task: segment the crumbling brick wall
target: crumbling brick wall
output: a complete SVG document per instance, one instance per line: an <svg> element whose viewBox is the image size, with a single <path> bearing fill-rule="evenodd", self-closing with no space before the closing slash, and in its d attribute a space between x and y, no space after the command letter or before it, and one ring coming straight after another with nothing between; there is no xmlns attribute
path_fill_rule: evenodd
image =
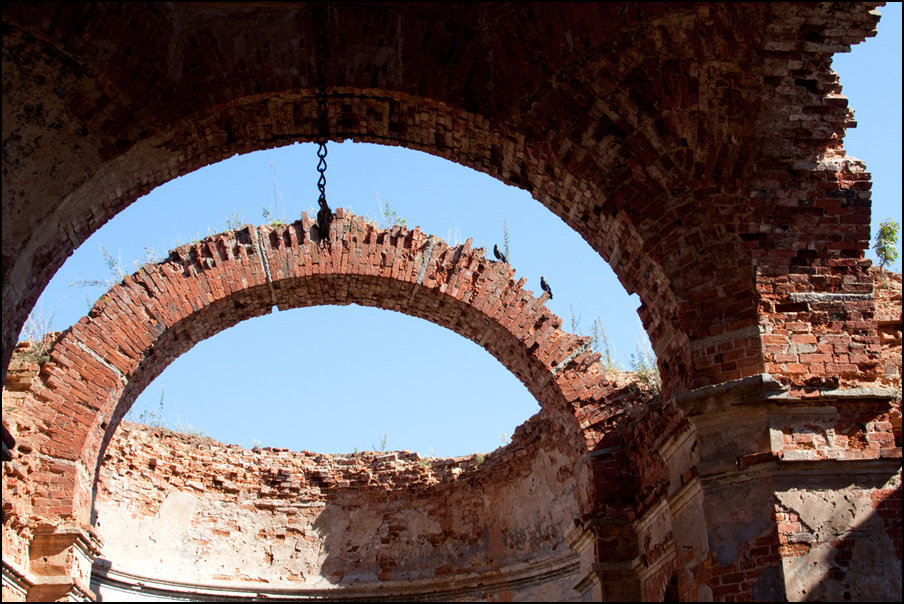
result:
<svg viewBox="0 0 904 604"><path fill-rule="evenodd" d="M589 349L588 339L562 332L560 321L524 288L524 280L515 283L511 266L485 259L482 250L470 250L470 242L454 248L415 229L394 228L386 231L338 211L330 242L321 246L308 219L280 227L248 227L175 250L167 261L143 268L106 293L88 315L59 338L30 389L34 422L42 427L33 446L65 467L63 471L76 488L62 496L56 489L38 491L33 504L40 513L86 521L91 484L109 438L138 393L176 357L202 339L247 318L270 312L271 307L288 308L311 305L356 303L405 312L449 328L482 345L520 379L579 446L586 446L576 412L587 404L603 415L615 413L604 404L606 394L614 387L595 363L600 356Z"/></svg>
<svg viewBox="0 0 904 604"><path fill-rule="evenodd" d="M890 385L900 385L902 370L902 274L873 269L875 280L874 292L876 303L876 318L882 350L881 359L882 365L881 380Z"/></svg>
<svg viewBox="0 0 904 604"><path fill-rule="evenodd" d="M642 598L666 589L690 599L784 598L800 593L778 524L791 512L782 478L824 476L816 501L833 500L838 490L828 476L882 475L878 510L884 519L894 507L892 476L900 472L900 384L889 380L898 364L880 348L884 339L864 251L868 245L870 179L863 163L845 156L842 139L852 120L830 58L876 33L876 3L509 3L468 6L346 3L326 10L326 28L308 5L125 5L68 3L6 3L3 12L4 146L3 191L3 370L14 350L16 334L42 288L70 252L106 221L156 185L231 155L311 139L316 131L315 32L326 31L331 52L325 63L329 138L402 145L461 163L526 190L585 238L643 303L638 312L657 354L663 379L663 410L672 405L691 424L666 438L662 458L632 461L618 435L630 434L617 402L625 394L594 372L594 358L528 295L466 247L442 250L444 268L420 282L418 265L430 244L419 234L363 235L359 259L335 249L297 251L309 226L243 231L177 251L164 266L127 281L61 340L23 400L37 432L26 439L38 484L28 503L35 517L85 520L102 451L132 400L162 367L198 340L293 297L308 303L364 303L423 316L488 346L526 384L564 433L589 451L584 467L595 479L577 493L583 514L574 547L628 537L623 558L582 568L585 597ZM669 493L633 521L607 522L596 501L610 465L648 494ZM48 573L62 563L46 552L71 538L85 558L92 540L64 532L32 539L37 564ZM506 312L485 321L473 304L499 298ZM667 517L681 527L669 545ZM342 262L370 270L348 275ZM237 292L235 274L251 285ZM674 558L680 567L665 580ZM613 499L634 497L624 488ZM728 513L745 505L755 512Z"/></svg>
<svg viewBox="0 0 904 604"><path fill-rule="evenodd" d="M783 334L784 317L767 309L774 284L807 293L807 263L836 277L861 278L869 183L863 172L837 179L814 160L828 150L838 156L848 111L829 70L830 55L875 34L875 3L796 4L724 3L718 5L585 3L460 6L334 4L327 13L330 55L325 64L330 138L408 146L455 161L526 190L584 237L611 265L627 289L643 300L640 316L660 360L666 393L752 375L765 370L759 320ZM3 65L6 74L10 161L4 174L3 369L28 309L69 252L106 221L156 185L235 154L310 139L317 130L313 56L318 27L309 5L270 6L266 11L237 6L168 5L167 9L69 3L43 8L19 2L6 7ZM813 291L835 293L839 286L814 273ZM795 366L826 361L785 363L789 375L807 377ZM833 239L808 259L807 243ZM259 44L262 31L272 52L246 52ZM850 232L832 231L839 217Z"/></svg>
<svg viewBox="0 0 904 604"><path fill-rule="evenodd" d="M481 458L424 459L409 452L365 452L340 456L272 449L249 450L133 424L122 424L110 446L97 484L96 527L104 543L99 575L126 574L187 584L229 584L249 590L283 588L310 590L383 585L389 591L404 582L451 594L464 582L485 582L486 597L522 598L536 589L555 599L572 599L579 566L565 539L578 515L574 452L561 450L562 439L540 414L518 428L512 443ZM530 568L541 577L530 582ZM559 576L544 577L552 568Z"/></svg>
<svg viewBox="0 0 904 604"><path fill-rule="evenodd" d="M659 599L671 585L686 599L709 594L724 600L776 593L777 563L792 573L813 552L829 550L838 559L834 588L824 580L816 587L831 595L878 593L876 586L859 580L868 541L899 556L900 474L870 486L802 489L800 481L777 483L774 529L739 545L737 560L726 567L718 549L710 554L693 518L699 452L693 429L673 405L619 376L602 377L592 365L569 365L559 377L577 401L570 407L583 435L578 440L562 431L568 425L545 411L517 430L514 444L478 464L476 459L423 461L410 454L331 456L275 450L259 452L126 427L107 450L94 511L100 536L107 535L97 575L108 577L167 575L171 553L164 544L191 542L190 555L207 560L202 572L181 576L186 585L210 582L289 582L301 590L383 583L396 586L433 572L432 589L459 590L462 576L482 576L521 565L514 593L502 579L482 592L453 592L469 600L511 593L566 597L585 568L580 551L593 552L593 560L617 565L642 560L644 571L638 583L608 575L605 594ZM784 402L772 422L772 450L738 457L739 466L754 468L782 461L848 459L895 459L894 421L899 406L841 400L819 407ZM4 401L17 409L9 426L19 442L16 462L4 465L4 541L9 557L27 561L35 529L49 518L34 512L35 483L48 473L65 476L65 463L45 464L54 439L43 439L42 431L53 425L49 408L34 397L54 374L43 369L54 357L35 359L25 343L4 389ZM870 502L856 507L872 537L864 541L844 525L817 523L820 502L853 499ZM400 508L432 511L454 530L422 540L404 523L413 518ZM235 555L226 544L244 539L259 564L254 573L214 571ZM344 525L351 533L329 539L341 555L326 561L312 556L313 547L324 548L323 533ZM170 508L191 528L177 539L159 533ZM129 550L139 547L148 565L128 568ZM886 314L901 310L893 290L881 307ZM815 413L823 424L817 430L797 416ZM529 503L539 481L542 494L535 515ZM811 537L796 524L802 513L810 519ZM591 550L577 546L584 531L593 536ZM802 579L787 586L799 590L814 589ZM527 528L511 525L514 518L532 518ZM55 488L70 492L71 485L50 479ZM485 530L491 524L499 529L491 540ZM351 528L359 521L368 528L359 534ZM48 343L63 341L60 334L51 334ZM358 573L345 570L351 559ZM433 526L414 519L415 527ZM336 511L320 515L320 506ZM571 521L579 530L568 535ZM122 533L138 536L123 541Z"/></svg>
<svg viewBox="0 0 904 604"><path fill-rule="evenodd" d="M527 385L545 410L543 422L548 423L575 476L587 475L584 452L597 446L599 435L631 406L636 393L602 371L587 339L560 331L561 322L524 288L524 280L515 283L510 266L483 258L483 250L470 250L470 242L454 248L419 231L398 227L385 231L339 210L328 242L320 240L309 219L279 227L247 227L174 250L168 260L141 269L105 294L90 313L71 329L56 336L40 366L32 364L10 373L18 408L13 428L21 450L39 453L28 458L29 490L20 510L22 523L88 523L95 477L108 443L135 395L174 358L198 341L245 318L268 312L273 305L283 308L308 305L360 303L421 316L479 342ZM572 487L563 486L571 507L567 515L578 517L594 496L586 482L578 479ZM20 540L28 542L28 535L20 530ZM501 498L513 497L503 488ZM493 490L491 479L484 488Z"/></svg>

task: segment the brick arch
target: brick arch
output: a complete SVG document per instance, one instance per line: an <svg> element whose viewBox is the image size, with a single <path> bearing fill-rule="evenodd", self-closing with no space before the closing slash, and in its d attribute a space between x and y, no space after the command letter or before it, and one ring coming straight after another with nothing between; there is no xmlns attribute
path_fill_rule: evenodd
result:
<svg viewBox="0 0 904 604"><path fill-rule="evenodd" d="M604 215L577 214L563 202L574 192L562 188L561 182L573 182L585 204L599 195L598 186L572 174L569 167L558 167L548 141L531 141L518 126L504 125L478 114L468 113L448 103L377 89L331 88L330 127L333 139L404 146L462 164L528 191L572 227L607 259L612 259L614 270L629 292L637 292L646 305L642 317L667 375L674 378L665 382L684 388L692 371L686 351L687 336L675 327L682 324L672 287L658 260L643 253L647 244L624 212ZM234 155L297 142L310 142L315 138L313 118L316 102L310 91L252 95L207 108L180 120L155 137L135 142L126 153L107 163L111 170L98 170L67 196L67 204L91 209L57 221L55 227L30 230L25 248L34 251L38 266L16 265L4 272L27 283L31 298L5 312L4 329L16 335L40 290L65 259L67 248L86 238L111 217L159 184ZM177 146L161 168L154 156L175 141ZM629 190L634 176L630 176L621 183ZM401 124L392 123L395 115L406 116ZM642 191L649 186L641 183L634 188Z"/></svg>
<svg viewBox="0 0 904 604"><path fill-rule="evenodd" d="M728 127L740 115L757 115L759 26L775 18L763 6L723 7L681 5L526 7L508 4L471 11L444 8L441 23L433 18L436 8L396 6L384 13L375 7L332 6L326 31L333 51L326 63L332 138L405 146L455 161L526 190L567 223L610 263L625 287L643 300L641 317L659 358L667 393L763 371L762 355L755 337L745 366L699 357L700 341L744 325L755 328L757 311L751 253L731 234L738 230L736 209L746 194L719 181L742 179L757 155L754 147L731 143L752 130L752 119ZM10 80L29 80L21 66L42 76L11 92L10 104L24 108L12 117L18 137L9 138L11 152L30 158L26 168L5 174L4 198L23 206L27 199L49 200L45 213L12 217L4 234L4 368L27 310L69 252L111 217L158 184L232 155L314 138L315 103L312 96L314 21L308 6L249 11L243 7L170 5L127 12L115 7L60 6L44 13L24 6L5 12L4 69ZM734 299L713 317L702 311L700 302L716 296ZM116 61L109 50L119 44L135 61ZM241 24L253 17L261 21L252 40ZM687 43L689 33L706 26L702 44ZM40 142L28 136L51 125ZM469 57L457 57L458 47L475 49ZM429 34L429 49L414 43ZM136 77L147 92L135 94ZM736 32L737 23L758 24Z"/></svg>
<svg viewBox="0 0 904 604"><path fill-rule="evenodd" d="M50 490L35 498L35 510L87 521L92 485L110 438L137 396L170 363L196 343L246 319L269 313L273 306L283 309L321 305L358 304L402 312L444 326L484 347L528 388L551 420L571 435L576 451L593 448L604 431L594 429L618 410L609 410L605 397L618 388L601 373L588 338L562 332L560 320L545 307L546 293L538 299L523 288L525 280L514 282L514 268L482 257L484 249L470 249L470 242L454 247L419 231L396 227L385 231L339 210L329 242L319 242L309 218L281 227L246 227L176 249L166 261L144 267L102 296L91 312L58 339L42 369L42 383L32 388L35 396L47 406L54 418L44 438L43 453L61 462L75 488L61 499Z"/></svg>
<svg viewBox="0 0 904 604"><path fill-rule="evenodd" d="M584 524L610 578L643 559L658 563L671 534L686 540L674 544L683 599L793 597L796 579L789 575L777 582L789 550L781 518L772 513L780 483L817 493L836 489L835 473L859 480L879 466L861 464L863 451L848 444L871 440L870 430L887 425L883 415L896 394L858 386L878 378L879 345L868 260L870 180L863 163L844 156L844 130L851 125L846 101L830 68L832 56L876 33L876 3L486 3L475 10L469 4L346 3L332 8L328 67L330 126L334 138L402 145L456 161L526 190L583 236L613 267L627 289L641 295L641 315L665 372L666 394L678 411L659 417L664 423L683 414L694 426L686 438L668 443L656 421L639 431L635 450L663 452L663 464L655 464L638 493L664 513L675 502L692 511L657 539L637 535L636 547L622 548L624 532L598 509ZM19 328L41 289L72 248L152 186L236 153L310 139L313 131L313 21L309 5L5 3L3 13L3 365L6 369ZM92 459L79 456L100 446L108 426L91 424L100 408L69 405L59 395L110 397L122 384L117 373L132 370L130 355L112 349L102 362L69 339L71 374L48 362L39 413L56 439L35 448L60 460L41 471L62 473L63 480L36 500L46 518L84 510ZM827 469L812 457L811 424L844 417L843 439L828 438ZM597 486L618 485L626 453L617 447L596 449ZM581 389L582 369L567 364L547 385L564 381ZM173 267L207 263L202 249L171 261ZM589 435L608 414L574 416ZM176 325L187 342L203 322ZM616 600L652 599L638 586ZM884 466L899 483L900 463ZM834 578L837 569L818 566L823 577ZM672 570L667 564L659 585L664 590ZM78 370L94 371L90 380L77 381ZM706 30L679 43L682 31ZM737 508L753 511L753 520L735 515ZM115 308L98 306L97 321Z"/></svg>

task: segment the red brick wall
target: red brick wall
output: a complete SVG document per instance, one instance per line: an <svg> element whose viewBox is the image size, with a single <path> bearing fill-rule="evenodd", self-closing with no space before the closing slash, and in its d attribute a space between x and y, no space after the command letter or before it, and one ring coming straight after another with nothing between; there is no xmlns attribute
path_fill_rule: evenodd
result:
<svg viewBox="0 0 904 604"><path fill-rule="evenodd" d="M16 407L12 429L18 441L16 468L4 467L4 512L16 522L5 525L4 540L10 552L26 556L30 525L58 516L82 516L90 506L90 460L99 460L104 452L72 444L72 428L92 415L72 394L82 387L109 418L118 415L138 390L137 377L154 374L197 337L237 318L241 305L250 312L292 299L303 305L326 299L345 301L366 293L371 304L426 313L423 306L407 306L422 296L445 314L433 320L444 321L462 334L491 334L495 343L478 339L518 373L543 403L544 429L518 428L517 445L501 455L508 461L519 457L523 443L555 433L550 443L567 446L576 481L570 507L594 534L594 560L622 564L638 558L655 570L639 587L646 598L660 598L677 567L679 592L692 599L707 585L718 599L747 599L753 594L779 593L782 561L805 556L792 525L797 507L777 508L774 526L741 543L733 562L725 566L712 557L691 568L672 544L669 515L660 508L675 492L698 479L693 465L664 456L662 447L691 428L672 405L617 376L602 376L595 355L580 351L584 340L560 332L558 319L511 281L511 270L464 246L450 248L419 233L397 228L385 232L340 213L332 243L321 245L307 237L311 221L274 229L249 227L176 250L168 261L145 269L110 291L73 332L52 335L49 359L42 364L18 361L4 391L4 401ZM742 467L775 462L896 459L895 426L900 426L900 407L869 399L783 404L769 424L773 452L744 456ZM899 556L900 490L893 481L882 488L861 488L859 498L866 497ZM116 400L78 379L79 371L96 372L101 369L115 376L133 374L115 410ZM135 338L116 336L133 326L135 313L149 324L172 322L169 332L156 333L146 352L134 348ZM193 481L202 489L232 488L228 479L209 473ZM850 568L853 542L846 539L836 549L844 571ZM126 451L112 454L146 479L144 462L129 460ZM884 314L900 313L900 297L882 304ZM61 349L81 355L81 365L66 365ZM188 474L180 471L174 487L191 489ZM130 362L128 354L153 364L150 369ZM500 307L487 292L505 292ZM338 476L334 484L340 488L355 481ZM411 289L421 276L421 291L412 298ZM820 484L806 496L820 501ZM272 279L267 282L261 251ZM74 337L77 333L90 335L84 342ZM400 286L405 298L390 292ZM106 489L131 488L111 483ZM216 297L233 300L231 308ZM844 497L850 489L834 489ZM232 315L215 312L226 307ZM152 474L158 465L147 463Z"/></svg>
<svg viewBox="0 0 904 604"><path fill-rule="evenodd" d="M870 176L861 161L847 157L842 147L845 129L853 122L837 76L831 69L831 53L845 51L873 26L876 14L860 13L841 36L830 36L816 25L820 19L835 20L849 7L822 5L811 15L809 6L776 5L772 10L782 14L771 23L764 61L765 78L773 89L760 114L756 132L757 144L769 150L752 176L749 191L749 216L745 217L744 239L752 252L756 274L765 371L796 385L838 384L840 380L869 381L877 377L879 345L876 335L872 281L863 252L869 245ZM810 52L805 58L792 57L798 48Z"/></svg>
<svg viewBox="0 0 904 604"><path fill-rule="evenodd" d="M832 54L875 34L875 3L571 4L492 4L458 9L439 4L337 5L326 11L330 56L326 63L330 138L403 145L461 163L526 190L588 240L643 303L639 313L658 355L665 398L766 372L790 388L790 396L818 398L819 390L886 382L898 365L883 355L867 260L870 178L862 164L845 156L842 141L850 116L830 64ZM3 68L5 155L3 174L3 365L5 371L20 327L42 288L70 251L110 218L154 186L234 154L313 138L314 32L318 26L306 7L297 6L57 4L4 6ZM337 222L333 248L310 245L310 221L277 229L246 229L177 250L170 260L126 280L60 340L30 391L30 413L39 429L30 445L47 462L35 469L42 482L32 503L41 514L84 517L99 457L132 400L168 362L203 338L276 305L358 303L404 311L446 326L483 344L529 387L553 421L589 449L601 448L622 418L623 394L597 374L593 356L501 268L465 247L451 250L415 232L378 233L348 218ZM900 434L900 409L852 436L891 456ZM646 494L657 494L663 467L638 462L647 472L627 472ZM803 425L788 427L791 451L806 451ZM580 507L595 507L589 486Z"/></svg>
<svg viewBox="0 0 904 604"><path fill-rule="evenodd" d="M454 9L442 3L418 5L334 5L326 13L330 53L325 65L331 138L402 145L467 165L528 191L583 236L610 263L626 288L642 299L641 317L659 358L666 393L760 373L772 359L765 359L758 330L785 335L785 310L771 311L769 296L804 274L799 291L824 291L817 275L797 269L805 260L835 277L859 279L868 213L868 180L838 184L812 159L840 149L847 107L827 82L830 55L875 33L874 3L812 4L506 4ZM231 155L313 138L314 19L307 6L262 7L173 5L166 7L64 4L35 7L24 3L5 8L4 66L7 88L8 161L4 168L3 311L4 369L28 309L70 250L143 193L161 183ZM872 361L871 342L856 334L836 360L800 359L775 368L797 380ZM846 329L871 318L853 305ZM830 326L819 342L828 346L841 330ZM797 255L819 240L813 259ZM788 333L801 333L793 316ZM856 204L843 195L855 191Z"/></svg>
<svg viewBox="0 0 904 604"><path fill-rule="evenodd" d="M542 413L520 426L512 443L480 458L423 459L411 452L368 452L333 455L266 448L253 451L124 422L111 441L97 484L96 525L104 544L100 557L118 571L177 582L238 585L264 581L268 588L337 588L403 581L427 581L434 590L458 576L536 568L539 573L551 562L573 559L565 539L577 514L575 452L562 449L565 440ZM543 582L548 596L573 599L572 587L579 579L574 568L564 579ZM511 585L510 593L524 597L540 586ZM176 524L188 533L177 539L166 539ZM178 501L186 503L192 511L179 510Z"/></svg>
<svg viewBox="0 0 904 604"><path fill-rule="evenodd" d="M57 462L68 487L57 491L60 477L49 476L33 502L38 512L87 518L87 493L106 444L137 394L174 359L195 343L244 319L269 312L273 305L285 308L325 304L355 303L404 312L443 325L483 346L526 385L543 407L571 434L577 447L594 446L592 437L585 443L581 428L585 406L597 415L614 414L622 402L606 397L618 388L599 371L597 353L590 352L587 339L561 332L559 320L513 278L514 269L483 257L483 250L472 250L469 243L455 248L422 233L398 227L386 232L339 211L330 241L321 245L310 237L312 223L309 219L281 227L247 227L177 249L164 263L144 267L105 294L89 314L58 339L32 388L35 419L43 427L33 446Z"/></svg>

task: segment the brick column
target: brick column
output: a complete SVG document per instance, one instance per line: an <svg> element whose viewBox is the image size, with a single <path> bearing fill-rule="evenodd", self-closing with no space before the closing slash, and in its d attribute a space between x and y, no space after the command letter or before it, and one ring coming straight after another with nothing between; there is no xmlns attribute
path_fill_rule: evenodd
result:
<svg viewBox="0 0 904 604"><path fill-rule="evenodd" d="M895 448L891 422L886 421L895 390L883 388L825 389L803 398L765 374L686 392L675 401L696 429L699 446L699 470L703 509L707 524L710 555L696 572L708 580L715 601L733 601L752 597L758 600L801 600L817 596L829 599L864 599L900 594L900 585L889 584L889 577L900 577L900 572L885 568L896 556L893 532L895 520L884 510L893 508L896 495L900 497L900 448ZM878 570L874 576L864 570L871 564Z"/></svg>
<svg viewBox="0 0 904 604"><path fill-rule="evenodd" d="M676 566L678 560L676 543L685 543L684 535L675 537L676 515L680 516L681 503L676 504L669 498L654 496L652 503L645 505L640 501L644 468L639 468L624 445L617 443L599 448L589 455L595 501L594 511L583 518L569 540L571 546L582 558L582 579L575 588L584 600L619 601L661 601L671 580L677 581ZM685 456L683 432L677 439L667 434L667 442L663 448L668 464L677 467ZM699 529L703 526L701 522L689 522L685 516L676 521L681 531L690 523ZM686 533L692 539L698 531L690 530Z"/></svg>
<svg viewBox="0 0 904 604"><path fill-rule="evenodd" d="M95 600L96 596L90 588L91 569L94 560L100 551L100 544L97 538L89 532L79 528L42 527L37 530L30 544L30 568L33 584L28 588L27 601L76 601Z"/></svg>

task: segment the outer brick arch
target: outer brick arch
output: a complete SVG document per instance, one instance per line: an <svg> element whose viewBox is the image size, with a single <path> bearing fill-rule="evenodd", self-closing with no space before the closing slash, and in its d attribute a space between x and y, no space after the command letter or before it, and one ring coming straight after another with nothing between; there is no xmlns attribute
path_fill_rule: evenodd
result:
<svg viewBox="0 0 904 604"><path fill-rule="evenodd" d="M196 343L243 320L267 314L274 305L282 309L331 304L358 304L402 312L444 326L484 347L523 382L553 420L571 434L577 451L594 446L602 431L594 430L619 410L606 410L605 397L616 388L598 369L598 353L591 352L588 339L562 332L561 321L543 305L546 294L537 299L514 280L512 267L483 258L483 249L472 250L469 243L453 248L433 236L400 227L385 231L339 210L330 242L319 242L309 218L281 227L250 227L209 237L200 243L179 248L164 262L144 267L105 294L87 316L60 337L42 371L42 385L34 386L33 393L55 413L41 452L58 461L68 477L54 479L33 505L39 513L68 516L87 524L92 485L103 458L103 452L120 421L139 393L173 360ZM51 489L59 483L75 484L74 490L62 495Z"/></svg>
<svg viewBox="0 0 904 604"><path fill-rule="evenodd" d="M853 276L858 294L869 294L862 251L868 241L868 190L843 191L847 184L807 165L827 149L840 149L848 107L828 78L830 56L873 33L872 2L819 5L760 4L502 4L472 12L440 3L433 5L335 5L327 31L333 52L326 63L330 132L334 138L405 146L467 165L527 191L583 236L610 263L626 288L642 298L641 318L658 355L666 396L763 372L788 373L794 380L833 372L828 363L780 362L795 355L785 336L797 303L785 294L840 293ZM16 2L5 8L3 49L5 154L3 186L3 370L28 310L69 251L139 196L167 180L238 153L312 139L315 125L313 42L316 26L308 5L270 5L265 11L229 5L170 4L164 7L66 3L49 8ZM830 272L827 280L790 281L810 270ZM870 368L869 360L843 364L850 377ZM849 191L861 196L853 213L845 205ZM823 246L817 233L841 240ZM837 234L839 220L855 223Z"/></svg>
<svg viewBox="0 0 904 604"><path fill-rule="evenodd" d="M447 159L488 174L510 185L525 188L567 223L607 259L612 259L614 269L629 292L637 292L644 302L643 319L667 377L666 387L686 388L693 373L679 302L675 300L673 283L656 258L643 252L649 246L624 212L593 216L570 209L564 198L574 196L587 206L601 195L594 184L578 182L567 166L556 165L545 143L538 148L521 133L493 123L478 114L470 114L442 103L380 90L335 89L337 112L331 113L333 140L349 138L358 142L399 145ZM27 313L20 312L37 300L39 282L47 280L65 259L62 250L72 241L87 236L137 198L170 179L240 153L315 139L309 117L314 115L315 100L307 92L274 96L256 95L185 118L152 140L141 141L115 162L113 171L99 171L69 196L70 203L92 205L92 210L60 221L58 237L62 244L44 242L36 254L51 261L39 267L14 266L11 275L28 270L24 279L35 286L33 299L11 310L3 324L13 319L23 323ZM165 168L155 167L157 150L175 143L181 145L178 155L167 159ZM401 132L393 132L387 116L402 112L409 116ZM575 182L575 192L562 189L560 182ZM622 177L621 186L629 189L634 177ZM34 237L43 237L44 229L34 229ZM120 170L127 175L123 181Z"/></svg>
<svg viewBox="0 0 904 604"><path fill-rule="evenodd" d="M695 107L700 82L682 77L701 58L681 39L698 22L710 23L712 48L699 49L706 57L715 52L721 61L733 46L740 58L755 40L722 35L719 23L738 19L733 9L690 8L684 5L608 8L574 5L554 10L535 6L523 14L507 5L482 15L530 57L542 50L543 58L507 65L500 57L519 54L501 46L507 38L474 42L481 53L486 43L500 62L488 71L478 60L465 91L452 91L442 79L456 76L430 67L397 73L392 66L337 54L326 66L330 90L330 130L334 138L403 145L458 162L525 189L575 229L609 261L629 291L636 291L644 302L642 319L661 361L667 392L725 379L720 367L697 368L690 348L687 324L708 335L706 319L694 321L697 302L678 298L699 280L682 266L668 266L668 243L678 241L693 246L699 238L695 225L675 229L673 217L689 214L676 197L696 175L697 166L712 162L726 133L712 132ZM34 14L24 7L4 17L22 25L5 45L5 64L12 70L37 58L79 93L54 107L50 88L44 93L46 118L62 116L61 144L27 149L38 173L58 162L61 148L77 137L79 150L66 157L67 170L79 166L85 173L70 183L49 174L10 186L10 198L66 199L66 208L54 208L35 225L22 223L25 241L7 240L14 252L4 254L4 299L17 299L24 282L24 298L4 315L4 354L7 359L14 337L41 288L65 258L66 252L140 195L170 179L231 155L313 138L315 112L308 53L301 65L285 65L291 47L273 51L281 57L264 62L265 73L248 73L248 56L233 57L217 39L230 29L229 20L214 20L189 44L165 26L170 18L190 28L204 11L180 6L142 13L160 31L142 54L142 80L163 88L141 100L130 93L137 66L110 63L105 51L93 57L95 43L58 29L60 22L96 22L80 7L60 9L57 15ZM208 96L172 89L176 85L151 58L165 48L188 54ZM370 57L384 57L379 36L347 39L331 29L332 46ZM291 19L284 37L310 49L311 27L305 8ZM430 16L436 7L396 9L401 30ZM510 30L503 23L538 17L553 30ZM755 5L742 8L743 20L763 21L764 9ZM130 29L134 20L111 8L108 19ZM744 250L732 249L737 266L751 263ZM444 18L456 28L461 17L443 9ZM445 58L430 55L426 64L446 67ZM694 208L706 226L705 200ZM348 22L355 9L333 8ZM558 28L567 29L568 44L560 44ZM752 323L756 305L748 304L746 321ZM8 265L8 257L21 251L22 261ZM715 124L722 113L714 106L709 120ZM464 25L461 36L480 36ZM688 139L697 147L696 156L686 148ZM753 290L749 273L740 280ZM523 39L529 33L544 44ZM660 72L675 81L659 81ZM83 133L67 131L80 125Z"/></svg>

